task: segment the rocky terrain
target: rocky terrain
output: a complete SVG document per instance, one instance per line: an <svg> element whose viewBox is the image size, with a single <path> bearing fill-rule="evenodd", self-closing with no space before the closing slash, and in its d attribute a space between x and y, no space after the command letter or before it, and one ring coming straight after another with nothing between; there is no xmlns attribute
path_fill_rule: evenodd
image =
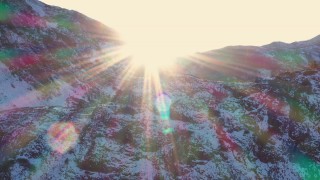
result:
<svg viewBox="0 0 320 180"><path fill-rule="evenodd" d="M106 63L112 55L105 57L111 50L118 47L121 43L118 39L116 33L98 22L88 18L81 14L76 12L46 5L36 0L10 0L6 1L2 0L0 3L1 14L0 15L0 70L1 74L0 78L1 82L0 93L0 109L9 109L13 107L20 107L46 105L53 105L64 106L68 97L80 97L92 87L85 80L91 78L88 74L83 73L87 71L93 71L92 67L95 67L103 59Z"/></svg>
<svg viewBox="0 0 320 180"><path fill-rule="evenodd" d="M162 120L152 102L141 104L142 94L140 85L143 79L136 79L132 94L104 96L72 109L57 107L20 108L2 112L0 117L1 149L2 154L0 171L2 177L48 178L61 179L59 178L120 179L142 178L153 179L163 178L168 179L174 178L191 179L195 178L222 179L226 178L247 179L267 178L278 179L319 179L320 143L319 123L320 109L319 105L320 97L320 76L319 69L310 69L301 71L285 73L271 80L242 85L237 84L231 85L203 80L188 76L170 79L165 89L173 101L170 110L170 121ZM54 146L50 140L52 127L55 127L56 133L65 134L56 140L61 147ZM167 134L162 130L168 125L173 128L173 132Z"/></svg>
<svg viewBox="0 0 320 180"><path fill-rule="evenodd" d="M239 82L254 81L257 77L266 78L277 75L283 72L300 70L307 66L320 63L320 35L308 41L295 42L290 44L279 42L275 42L261 47L251 46L232 46L221 49L196 54L188 58L181 59L182 69L188 69L188 73L195 75L202 78L219 81L235 81Z"/></svg>
<svg viewBox="0 0 320 180"><path fill-rule="evenodd" d="M316 37L308 41L287 44L278 42L261 47L232 47L201 53L185 58L178 59L178 72L174 75L160 74L161 95L152 85L147 89L147 79L139 73L123 78L123 72L127 71L129 59L120 55L118 51L122 44L113 30L76 12L49 6L35 0L4 1L0 2L0 175L1 179L320 179L320 68L318 64L320 60L320 38Z"/></svg>

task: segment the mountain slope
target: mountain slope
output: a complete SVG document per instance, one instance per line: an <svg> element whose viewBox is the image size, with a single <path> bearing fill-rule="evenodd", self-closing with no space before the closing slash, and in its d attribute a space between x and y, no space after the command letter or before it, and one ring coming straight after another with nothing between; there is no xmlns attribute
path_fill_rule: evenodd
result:
<svg viewBox="0 0 320 180"><path fill-rule="evenodd" d="M200 80L192 77L172 78L164 90L169 93L172 101L170 121L161 120L160 116L154 113L154 106L152 102L140 105L138 101L132 101L130 106L125 101L126 97L113 98L109 96L103 98L111 99L105 103L101 103L101 98L95 102L80 108L76 111L67 111L60 108L27 108L5 111L0 116L1 149L2 154L0 172L3 177L16 177L15 173L26 178L34 177L41 178L90 178L94 179L107 178L119 179L128 178L163 178L168 179L180 177L184 179L201 178L219 179L224 178L236 178L254 179L258 178L287 179L317 179L320 175L319 167L320 157L320 136L319 125L320 109L319 105L320 99L320 78L319 69L315 69L283 74L263 83L230 86L219 83ZM51 134L49 129L58 126L64 127L56 132L67 136L56 140L56 144L64 146L54 146L50 140ZM136 91L131 95L137 99L142 99L142 92ZM172 133L167 134L163 131L167 126L168 121L170 127L174 129ZM74 136L78 137L76 143L71 146L71 140ZM139 85L135 85L133 89L139 89ZM299 86L292 85L298 81Z"/></svg>
<svg viewBox="0 0 320 180"><path fill-rule="evenodd" d="M35 0L11 1L1 1L0 6L5 14L0 17L0 64L2 77L6 77L8 83L2 81L1 100L1 109L6 109L14 107L23 107L33 105L64 105L67 98L71 96L80 96L89 88L85 81L85 75L90 75L87 71L91 70L83 67L96 66L93 61L100 60L106 60L105 54L112 48L118 47L121 43L118 39L116 33L98 22L88 18L79 13L62 9L57 7L51 7ZM15 87L19 88L19 95L11 92L16 92ZM23 103L18 103L14 101L25 101ZM16 98L21 95L20 99L16 100Z"/></svg>
<svg viewBox="0 0 320 180"><path fill-rule="evenodd" d="M112 30L76 12L49 6L35 0L2 0L0 4L0 162L0 178L5 179L271 179L320 179L320 69L315 62L319 62L319 36L308 41L289 44L275 43L261 47L228 47L223 49L196 54L179 60L180 66L175 75L160 73L161 95L147 78L139 74L124 76L123 72L128 71L128 58L115 55L122 43Z"/></svg>
<svg viewBox="0 0 320 180"><path fill-rule="evenodd" d="M319 36L307 41L296 42L289 44L279 42L275 42L261 47L251 46L232 46L221 49L196 54L186 58L181 59L181 61L179 65L181 69L195 76L207 79L222 81L243 81L241 82L249 81L253 81L257 78L268 78L272 75L276 75L282 72L289 71L300 70L315 63L320 64L320 38Z"/></svg>

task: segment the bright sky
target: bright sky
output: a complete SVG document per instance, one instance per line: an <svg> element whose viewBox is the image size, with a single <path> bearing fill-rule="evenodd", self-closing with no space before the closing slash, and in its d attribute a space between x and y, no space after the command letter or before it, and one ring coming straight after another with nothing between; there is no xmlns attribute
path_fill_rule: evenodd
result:
<svg viewBox="0 0 320 180"><path fill-rule="evenodd" d="M130 43L137 43L144 47L152 47L169 50L174 50L180 53L209 50L231 45L262 45L277 41L289 42L306 40L320 34L320 22L318 18L320 14L319 8L320 4L319 0L264 0L219 0L150 0L41 0L46 3L78 11L115 29Z"/></svg>

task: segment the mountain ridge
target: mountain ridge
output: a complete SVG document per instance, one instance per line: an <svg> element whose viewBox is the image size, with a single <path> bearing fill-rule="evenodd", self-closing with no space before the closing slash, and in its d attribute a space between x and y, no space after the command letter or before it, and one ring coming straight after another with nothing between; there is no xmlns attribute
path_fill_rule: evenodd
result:
<svg viewBox="0 0 320 180"><path fill-rule="evenodd" d="M279 49L257 48L228 48L216 50L211 53L201 53L182 58L177 61L178 68L174 75L164 72L159 75L159 84L147 81L148 77L126 74L130 69L130 58L113 55L117 53L122 44L113 33L102 34L98 31L107 32L111 31L90 20L66 10L46 6L43 16L27 4L17 7L23 1L0 1L0 8L7 7L1 3L11 4L14 13L9 16L0 16L0 177L4 179L271 179L320 179L320 70L318 64L310 64L313 56L317 62L320 57L319 45L313 40L309 48L301 47L297 50L287 45ZM14 17L24 18L23 22L18 20ZM25 0L24 2L38 2L33 0ZM163 90L159 95L158 86Z"/></svg>

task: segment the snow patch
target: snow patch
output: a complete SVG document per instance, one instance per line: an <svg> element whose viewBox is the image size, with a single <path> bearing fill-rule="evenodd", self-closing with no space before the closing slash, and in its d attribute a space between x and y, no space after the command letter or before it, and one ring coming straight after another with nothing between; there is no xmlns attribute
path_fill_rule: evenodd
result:
<svg viewBox="0 0 320 180"><path fill-rule="evenodd" d="M26 0L26 3L31 6L34 11L41 17L44 17L46 13L44 12L43 7L43 6L40 2L32 0Z"/></svg>
<svg viewBox="0 0 320 180"><path fill-rule="evenodd" d="M17 107L23 107L27 106L30 107L34 107L34 103L38 101L40 97L40 94L34 91L33 87L26 82L22 80L20 80L16 77L12 75L9 69L2 63L0 63L0 75L1 73L0 80L0 109L9 109Z"/></svg>
<svg viewBox="0 0 320 180"><path fill-rule="evenodd" d="M73 87L69 84L61 80L55 79L55 83L60 87L59 92L58 90L57 95L49 98L45 98L41 91L36 90L29 84L23 80L19 79L11 74L10 70L2 63L0 63L0 108L1 110L24 107L33 107L49 105L52 106L67 106L66 102L67 98L72 96L76 98L85 100L84 96L87 92L86 89L79 86L77 87Z"/></svg>
<svg viewBox="0 0 320 180"><path fill-rule="evenodd" d="M56 23L50 22L46 22L47 27L50 28L57 28L58 26L58 24Z"/></svg>
<svg viewBox="0 0 320 180"><path fill-rule="evenodd" d="M11 31L9 36L8 37L9 42L14 43L20 44L25 43L24 39L22 38L17 34L12 31Z"/></svg>

